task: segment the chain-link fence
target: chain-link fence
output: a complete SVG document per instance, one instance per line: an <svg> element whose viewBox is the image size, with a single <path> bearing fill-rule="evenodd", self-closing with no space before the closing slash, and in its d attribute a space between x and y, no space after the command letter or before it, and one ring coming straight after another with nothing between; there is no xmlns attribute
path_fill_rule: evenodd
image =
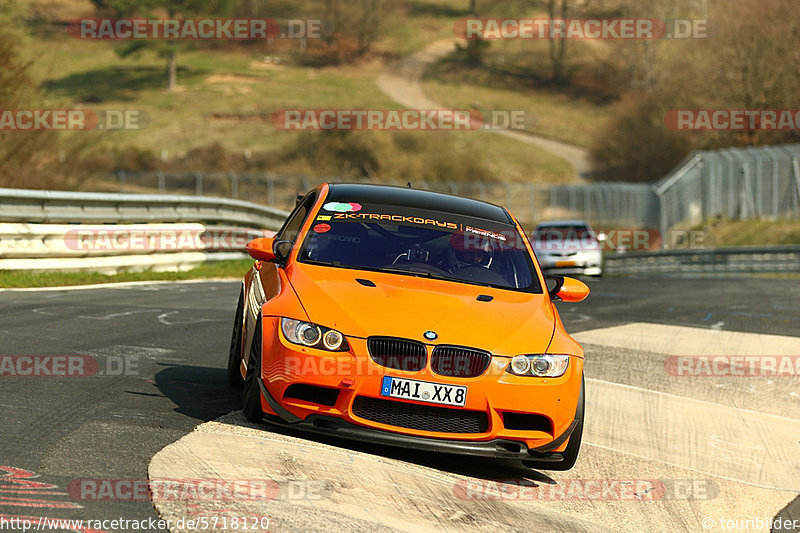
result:
<svg viewBox="0 0 800 533"><path fill-rule="evenodd" d="M475 198L506 206L525 225L551 219L583 219L598 228L634 228L657 229L664 234L676 225L695 225L717 216L733 219L764 218L800 218L800 144L781 146L698 152L692 154L668 176L654 184L601 183L580 185L540 185L521 183L487 182L416 182L413 187ZM293 207L297 193L304 192L321 182L357 181L403 186L408 184L389 180L367 179L313 178L272 174L240 175L233 173L192 173L178 174L117 172L117 178L124 192L162 192L233 197L288 210Z"/></svg>
<svg viewBox="0 0 800 533"><path fill-rule="evenodd" d="M600 184L548 186L520 183L486 182L473 181L469 182L416 182L411 185L417 188L475 198L505 206L524 223L529 224L544 220L572 218L584 219L600 227L656 228L659 224L657 198L651 185L604 183ZM408 185L398 181L374 179L343 179L336 177L312 179L301 176L274 175L267 173L259 175L240 175L233 173L140 173L118 172L117 176L122 192L149 192L156 189L162 192L232 197L272 206L281 209L292 209L297 194L308 190L323 181L331 182L354 181L401 186Z"/></svg>
<svg viewBox="0 0 800 533"><path fill-rule="evenodd" d="M656 184L655 191L659 198L661 220L658 225L662 232L678 224L695 225L712 218L745 219L757 218L773 220L791 218L800 218L800 144L780 146L697 152L689 156L676 170Z"/></svg>

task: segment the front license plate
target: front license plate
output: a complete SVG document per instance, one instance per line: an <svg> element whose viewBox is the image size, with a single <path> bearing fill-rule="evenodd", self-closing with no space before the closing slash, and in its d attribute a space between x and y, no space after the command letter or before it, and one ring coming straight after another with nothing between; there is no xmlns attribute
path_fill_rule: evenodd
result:
<svg viewBox="0 0 800 533"><path fill-rule="evenodd" d="M568 267L572 267L576 266L576 262L574 261L557 261L554 265L558 268Z"/></svg>
<svg viewBox="0 0 800 533"><path fill-rule="evenodd" d="M450 385L385 376L382 383L381 395L394 398L408 399L423 402L458 406L463 407L466 401L468 387Z"/></svg>

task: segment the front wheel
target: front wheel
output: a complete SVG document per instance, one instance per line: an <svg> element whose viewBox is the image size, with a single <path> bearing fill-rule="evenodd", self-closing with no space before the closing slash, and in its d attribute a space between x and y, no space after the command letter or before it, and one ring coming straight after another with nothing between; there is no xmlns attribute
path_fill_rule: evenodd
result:
<svg viewBox="0 0 800 533"><path fill-rule="evenodd" d="M582 377L582 384L576 416L578 422L569 439L566 449L562 453L563 459L561 462L553 463L523 460L522 463L527 467L539 470L562 471L570 470L574 465L578 456L581 444L584 421L584 381Z"/></svg>
<svg viewBox="0 0 800 533"><path fill-rule="evenodd" d="M243 413L246 419L251 422L258 423L262 422L263 416L263 411L261 405L261 401L262 395L258 380L260 379L261 369L262 332L261 321L261 317L259 317L256 322L248 360L246 376L244 385L243 406Z"/></svg>

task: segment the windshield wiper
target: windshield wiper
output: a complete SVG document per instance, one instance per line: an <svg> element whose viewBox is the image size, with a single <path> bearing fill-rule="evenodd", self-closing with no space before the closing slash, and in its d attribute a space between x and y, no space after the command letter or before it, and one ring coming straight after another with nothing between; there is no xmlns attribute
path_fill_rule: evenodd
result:
<svg viewBox="0 0 800 533"><path fill-rule="evenodd" d="M417 270L397 268L380 268L376 271L382 272L403 274L408 275L413 275L419 277L425 277L435 279L453 280L455 279L430 270ZM416 268L422 268L421 266Z"/></svg>

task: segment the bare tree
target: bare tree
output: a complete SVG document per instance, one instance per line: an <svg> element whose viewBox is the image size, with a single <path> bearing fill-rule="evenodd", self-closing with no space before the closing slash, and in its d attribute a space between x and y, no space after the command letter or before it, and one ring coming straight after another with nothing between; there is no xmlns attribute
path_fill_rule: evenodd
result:
<svg viewBox="0 0 800 533"><path fill-rule="evenodd" d="M383 20L385 0L355 0L353 7L355 11L353 19L356 35L358 47L358 55L362 56L368 52L379 36Z"/></svg>
<svg viewBox="0 0 800 533"><path fill-rule="evenodd" d="M380 37L386 15L386 0L347 0L343 2L339 0L324 0L325 21L323 37L328 44L342 57L354 56L361 57L369 52L376 40ZM352 49L355 54L347 54Z"/></svg>
<svg viewBox="0 0 800 533"><path fill-rule="evenodd" d="M556 39L551 37L549 40L549 52L551 63L552 72L551 77L553 82L557 84L563 84L567 82L569 77L568 58L568 39ZM547 9L550 21L561 20L567 20L571 17L578 16L591 4L592 0L547 0Z"/></svg>
<svg viewBox="0 0 800 533"><path fill-rule="evenodd" d="M756 109L795 108L800 97L800 3L793 0L761 0L757 3L740 0L714 0L709 3L711 21L715 21L713 36L707 43L708 51L705 64L698 65L706 71L701 79L707 80L697 88L705 95L705 100L717 106L746 109ZM763 134L749 131L746 137L747 144L758 144Z"/></svg>

